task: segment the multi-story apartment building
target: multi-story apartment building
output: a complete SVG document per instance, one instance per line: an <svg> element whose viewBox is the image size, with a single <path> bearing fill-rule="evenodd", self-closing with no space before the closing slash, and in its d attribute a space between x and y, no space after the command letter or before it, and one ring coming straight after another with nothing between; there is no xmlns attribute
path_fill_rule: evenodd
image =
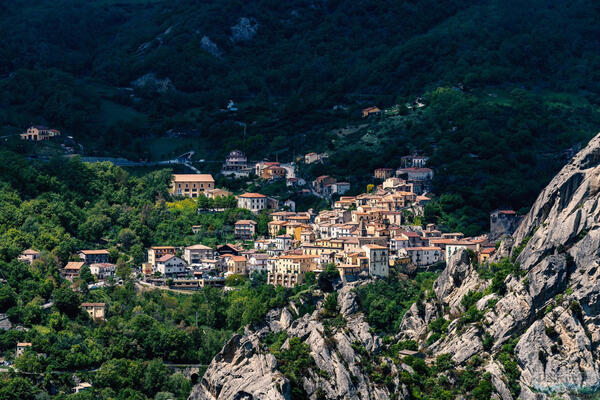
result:
<svg viewBox="0 0 600 400"><path fill-rule="evenodd" d="M175 247L171 246L152 246L148 251L148 264L153 267L156 265L156 261L163 256L169 254L175 255L175 251L176 251Z"/></svg>
<svg viewBox="0 0 600 400"><path fill-rule="evenodd" d="M184 251L183 258L189 265L201 265L203 260L215 260L215 250L210 247L198 244L186 247Z"/></svg>
<svg viewBox="0 0 600 400"><path fill-rule="evenodd" d="M184 260L172 254L167 254L156 260L155 272L159 272L162 276L172 277L184 273L187 265Z"/></svg>
<svg viewBox="0 0 600 400"><path fill-rule="evenodd" d="M387 277L389 274L389 251L387 247L375 244L368 244L361 246L368 260L369 270L369 274L372 276L383 277Z"/></svg>
<svg viewBox="0 0 600 400"><path fill-rule="evenodd" d="M420 267L428 266L436 263L442 260L443 254L441 248L432 246L423 246L419 247L410 247L406 249L408 255L415 266Z"/></svg>
<svg viewBox="0 0 600 400"><path fill-rule="evenodd" d="M100 250L80 250L78 254L81 259L87 264L90 265L94 263L109 263L110 253L106 250L102 249Z"/></svg>
<svg viewBox="0 0 600 400"><path fill-rule="evenodd" d="M267 196L257 193L245 193L237 197L238 208L248 209L253 212L259 212L262 210L267 208Z"/></svg>
<svg viewBox="0 0 600 400"><path fill-rule="evenodd" d="M236 238L244 240L252 239L255 233L256 222L252 220L238 220L234 225L234 234Z"/></svg>
<svg viewBox="0 0 600 400"><path fill-rule="evenodd" d="M190 197L194 198L200 195L205 195L207 191L214 189L214 180L211 174L174 174L172 180L171 189L171 193L176 196Z"/></svg>
<svg viewBox="0 0 600 400"><path fill-rule="evenodd" d="M248 275L247 260L245 256L237 255L228 255L223 256L225 263L227 267L227 272L233 274L244 275Z"/></svg>
<svg viewBox="0 0 600 400"><path fill-rule="evenodd" d="M277 257L268 274L268 283L275 286L280 285L286 287L293 287L297 284L301 284L306 273L317 268L317 261L315 257L310 255L283 255L278 257Z"/></svg>

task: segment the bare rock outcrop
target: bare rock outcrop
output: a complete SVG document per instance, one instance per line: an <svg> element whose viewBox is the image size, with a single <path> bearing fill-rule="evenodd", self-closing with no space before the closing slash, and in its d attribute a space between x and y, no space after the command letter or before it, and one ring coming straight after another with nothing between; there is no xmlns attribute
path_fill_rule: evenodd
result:
<svg viewBox="0 0 600 400"><path fill-rule="evenodd" d="M231 27L231 34L230 39L234 42L242 42L250 40L255 36L258 30L259 26L258 22L254 18L250 17L243 17L238 20L238 23Z"/></svg>
<svg viewBox="0 0 600 400"><path fill-rule="evenodd" d="M592 354L592 343L586 335L584 326L570 310L558 307L543 319L535 321L523 335L516 348L517 359L522 367L521 382L536 391L547 393L575 392L596 389L600 385L599 362Z"/></svg>
<svg viewBox="0 0 600 400"><path fill-rule="evenodd" d="M200 400L233 399L257 399L281 400L289 398L289 381L276 369L277 362L274 356L261 350L259 337L255 334L248 336L236 335L229 340L220 353L215 356L199 384L194 387L189 399Z"/></svg>
<svg viewBox="0 0 600 400"><path fill-rule="evenodd" d="M487 284L485 280L481 279L469 260L469 253L465 250L460 250L452 256L448 265L434 283L433 289L438 300L443 304L448 306L451 316L462 312L461 299L470 291L474 292L483 290Z"/></svg>
<svg viewBox="0 0 600 400"><path fill-rule="evenodd" d="M288 340L281 346L284 350L289 347L289 338L298 338L307 345L316 366L303 377L302 386L310 399L315 399L319 396L342 399L388 399L392 396L387 386L374 383L364 370L363 359L366 355L378 352L382 346L382 339L372 333L369 325L358 311L355 294L351 285L340 289L338 296L338 304L341 316L346 320L345 328L335 329L325 327L321 315L321 301L313 314L306 314L292 321L293 317L287 308L270 311L263 325L253 329L247 328L244 335L235 335L212 361L199 384L195 386L189 398L191 400L264 399L290 399L290 381L278 370L277 359L261 343L261 339L271 332L287 331ZM389 360L393 373L397 375L397 367ZM364 348L364 353L357 352L357 346ZM397 377L394 384L402 391Z"/></svg>

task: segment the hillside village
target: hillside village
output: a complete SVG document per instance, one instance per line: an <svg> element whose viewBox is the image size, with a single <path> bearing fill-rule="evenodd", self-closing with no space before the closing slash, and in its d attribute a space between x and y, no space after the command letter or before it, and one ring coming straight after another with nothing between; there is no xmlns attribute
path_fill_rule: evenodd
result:
<svg viewBox="0 0 600 400"><path fill-rule="evenodd" d="M229 154L222 166L221 174L228 177L249 177L252 173L263 180L285 180L286 184L331 200L331 208L316 212L311 209L296 212L293 200L282 201L260 193L245 192L233 197L229 190L215 187L215 180L211 174L173 174L170 190L175 199L217 200L234 199L236 208L248 210L253 216L265 215L268 219L266 233L259 236L256 219L239 219L233 226L235 241L211 247L199 243L191 246L175 246L170 243L159 243L147 249L147 261L138 267L139 284L178 290L198 290L206 286L225 287L227 280L250 276L256 273L266 274L268 284L290 288L303 282L307 274L337 271L343 283L368 278L387 278L392 270L407 274L443 268L451 256L461 249L468 249L480 264L494 255L496 238L512 233L520 219L513 210L496 210L490 214L490 234L467 238L462 232L443 232L434 224L421 224L425 205L430 201L429 193L433 170L426 167L428 157L416 154L402 156L399 168L378 168L373 173L374 179L382 183L369 186L366 192L353 196L343 195L350 189L348 184L329 176L320 176L309 183L295 175L295 165L263 161L251 164L242 152L235 150ZM66 263L61 270L62 277L75 283L85 265L100 284L107 279L114 279L116 266L110 262L110 252L106 249L82 249L74 258L78 260ZM326 162L327 154L308 153L298 161L306 164ZM22 261L31 263L41 255L35 249L28 249L19 256ZM94 304L85 308L91 315L104 317L103 304ZM222 213L222 208L203 209L199 204L198 212ZM191 226L193 234L201 230L203 226Z"/></svg>

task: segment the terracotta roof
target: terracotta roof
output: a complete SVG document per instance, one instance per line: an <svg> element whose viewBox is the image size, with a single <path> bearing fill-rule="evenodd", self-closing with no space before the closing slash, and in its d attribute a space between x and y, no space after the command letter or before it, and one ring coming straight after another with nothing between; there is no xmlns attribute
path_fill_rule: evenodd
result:
<svg viewBox="0 0 600 400"><path fill-rule="evenodd" d="M259 193L245 193L243 194L238 196L238 197L245 198L264 198L268 197L264 195Z"/></svg>
<svg viewBox="0 0 600 400"><path fill-rule="evenodd" d="M99 250L80 250L79 252L84 254L87 255L92 255L107 254L111 254L107 251L109 250L101 249Z"/></svg>
<svg viewBox="0 0 600 400"><path fill-rule="evenodd" d="M86 307L103 307L107 304L103 303L95 303L88 302L84 303L81 303L81 306Z"/></svg>
<svg viewBox="0 0 600 400"><path fill-rule="evenodd" d="M165 262L174 257L176 257L172 254L167 254L160 257L160 258L155 261L159 262Z"/></svg>
<svg viewBox="0 0 600 400"><path fill-rule="evenodd" d="M489 248L486 248L481 251L482 254L491 254L495 252L497 250L493 247Z"/></svg>
<svg viewBox="0 0 600 400"><path fill-rule="evenodd" d="M499 213L507 215L514 215L517 213L513 210L499 210Z"/></svg>
<svg viewBox="0 0 600 400"><path fill-rule="evenodd" d="M227 246L236 251L240 251L244 250L234 244L228 243L223 245L217 246L217 249L223 248L223 247Z"/></svg>
<svg viewBox="0 0 600 400"><path fill-rule="evenodd" d="M236 225L240 224L240 225L244 224L243 225L251 224L256 225L256 222L252 220L239 220L234 224Z"/></svg>
<svg viewBox="0 0 600 400"><path fill-rule="evenodd" d="M116 265L111 263L94 263L89 266L94 266L102 268L112 268L116 267Z"/></svg>
<svg viewBox="0 0 600 400"><path fill-rule="evenodd" d="M191 250L212 250L212 248L201 244L196 244L198 245L193 245L186 247L186 249Z"/></svg>
<svg viewBox="0 0 600 400"><path fill-rule="evenodd" d="M420 247L414 247L406 248L407 251L411 251L426 250L437 250L441 251L441 248L433 246L424 246Z"/></svg>
<svg viewBox="0 0 600 400"><path fill-rule="evenodd" d="M367 247L367 248L375 250L378 249L387 249L387 247L382 246L374 244L367 244L362 247Z"/></svg>
<svg viewBox="0 0 600 400"><path fill-rule="evenodd" d="M19 342L18 344L17 342L17 347L28 347L32 346L32 343L28 342Z"/></svg>
<svg viewBox="0 0 600 400"><path fill-rule="evenodd" d="M33 255L40 254L39 252L35 250L30 248L31 249L24 250L22 254L25 255Z"/></svg>
<svg viewBox="0 0 600 400"><path fill-rule="evenodd" d="M72 261L70 262L69 262L65 265L64 269L75 270L80 270L81 268L85 263L86 262L80 261L81 262Z"/></svg>
<svg viewBox="0 0 600 400"><path fill-rule="evenodd" d="M228 257L232 259L235 262L246 262L247 260L245 256L226 255L225 255L224 257Z"/></svg>
<svg viewBox="0 0 600 400"><path fill-rule="evenodd" d="M401 233L407 237L416 237L420 238L421 236L415 232L409 231L404 231Z"/></svg>
<svg viewBox="0 0 600 400"><path fill-rule="evenodd" d="M173 177L173 181L176 182L210 182L214 183L214 178L209 174L174 174Z"/></svg>

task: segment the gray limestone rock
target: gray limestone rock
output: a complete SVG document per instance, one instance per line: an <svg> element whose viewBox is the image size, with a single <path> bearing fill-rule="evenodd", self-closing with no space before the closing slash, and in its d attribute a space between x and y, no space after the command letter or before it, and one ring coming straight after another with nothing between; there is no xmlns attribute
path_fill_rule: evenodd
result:
<svg viewBox="0 0 600 400"><path fill-rule="evenodd" d="M237 24L231 27L231 34L230 39L234 42L241 42L250 40L256 35L259 25L257 21L253 18L243 17L239 19Z"/></svg>

